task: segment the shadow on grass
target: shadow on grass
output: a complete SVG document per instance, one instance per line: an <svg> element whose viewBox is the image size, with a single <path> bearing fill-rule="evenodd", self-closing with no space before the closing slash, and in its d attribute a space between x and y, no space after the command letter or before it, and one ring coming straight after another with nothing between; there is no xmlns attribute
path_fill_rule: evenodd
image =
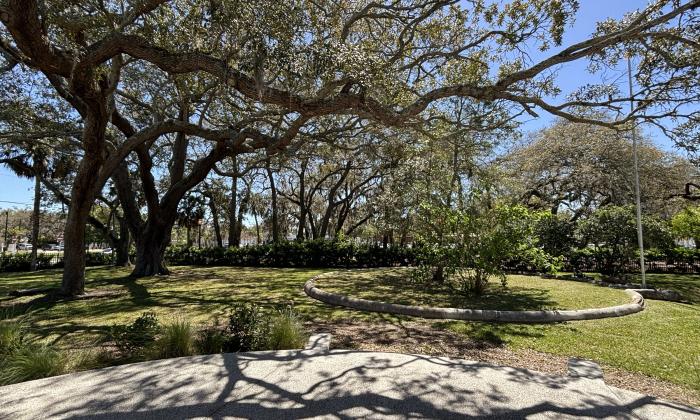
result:
<svg viewBox="0 0 700 420"><path fill-rule="evenodd" d="M449 321L441 321L433 323L433 327L440 330L446 330L456 332L473 340L485 342L493 345L500 346L508 343L511 337L538 338L544 337L550 327L549 325L517 324L506 324L475 322Z"/></svg>
<svg viewBox="0 0 700 420"><path fill-rule="evenodd" d="M696 304L700 303L700 275L696 275L660 274L656 274L652 273L647 275L648 283L653 287L661 289L668 289L678 291L689 303Z"/></svg>
<svg viewBox="0 0 700 420"><path fill-rule="evenodd" d="M429 285L412 281L408 272L403 269L388 269L378 274L376 270L366 270L340 271L330 276L319 279L317 285L324 290L353 297L399 304L438 307L447 307L477 309L512 310L516 311L531 310L561 309L546 288L503 287L499 283L493 282L489 283L485 291L479 295L465 295L446 285Z"/></svg>

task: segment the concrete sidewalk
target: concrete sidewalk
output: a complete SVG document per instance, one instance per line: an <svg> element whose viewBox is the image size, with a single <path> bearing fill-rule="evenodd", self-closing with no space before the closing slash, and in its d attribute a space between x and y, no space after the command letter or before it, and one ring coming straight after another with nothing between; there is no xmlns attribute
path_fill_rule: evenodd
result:
<svg viewBox="0 0 700 420"><path fill-rule="evenodd" d="M658 400L654 398L608 387L599 379L552 376L531 371L455 359L414 355L335 350L328 353L304 351L263 352L201 356L155 361L91 371L0 387L0 418L89 418L100 419L123 418L240 418L263 419L314 418L573 418L581 417L600 418L700 419L700 410Z"/></svg>

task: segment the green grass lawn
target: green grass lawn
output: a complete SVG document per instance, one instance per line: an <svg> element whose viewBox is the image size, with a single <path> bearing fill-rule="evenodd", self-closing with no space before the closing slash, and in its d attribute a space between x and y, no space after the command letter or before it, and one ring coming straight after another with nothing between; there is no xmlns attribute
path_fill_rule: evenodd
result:
<svg viewBox="0 0 700 420"><path fill-rule="evenodd" d="M34 273L0 274L0 305L23 314L29 327L38 337L66 349L98 347L111 325L131 322L145 310L154 310L162 321L185 315L194 323L203 324L225 315L229 306L238 302L254 302L267 306L292 304L304 318L326 321L343 320L379 320L392 322L399 318L382 314L363 313L326 305L306 297L301 289L305 281L323 270L216 267L173 267L173 275L135 280L127 278L128 270L115 268L88 268L87 273L87 290L115 293L109 297L57 302L38 297L9 298L6 292L16 289L57 286L60 280L60 271L50 270ZM438 328L446 328L473 338L503 343L512 348L527 348L561 355L585 357L613 366L667 380L700 392L700 292L700 276L652 275L648 276L650 284L680 291L692 304L686 304L647 300L647 310L627 317L549 325L523 325L464 322L424 321ZM321 277L316 284L323 289L359 297L408 304L473 308L516 309L573 309L614 305L629 302L628 296L622 291L581 283L546 279L530 276L509 276L507 290L495 281L480 298L465 298L446 290L433 291L411 282L405 270L395 269L341 271L338 275Z"/></svg>

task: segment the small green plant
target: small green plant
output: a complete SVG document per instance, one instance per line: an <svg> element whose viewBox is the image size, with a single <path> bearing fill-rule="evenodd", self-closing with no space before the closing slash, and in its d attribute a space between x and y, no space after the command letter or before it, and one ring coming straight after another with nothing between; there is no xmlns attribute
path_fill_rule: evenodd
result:
<svg viewBox="0 0 700 420"><path fill-rule="evenodd" d="M25 329L23 323L20 321L6 319L4 320L0 320L0 355L4 355L9 354L20 348L22 346L25 339Z"/></svg>
<svg viewBox="0 0 700 420"><path fill-rule="evenodd" d="M5 360L0 367L0 384L10 384L57 375L65 372L67 359L64 354L48 346L41 344L36 344L30 345L26 344L5 357Z"/></svg>
<svg viewBox="0 0 700 420"><path fill-rule="evenodd" d="M160 329L156 314L153 312L145 312L130 325L116 325L111 328L110 334L114 343L121 355L128 358L142 356L147 348L153 344Z"/></svg>
<svg viewBox="0 0 700 420"><path fill-rule="evenodd" d="M229 317L229 324L225 331L225 336L224 351L229 352L235 352L256 350L264 347L265 339L268 328L268 322L263 312L258 306L250 304L237 305L233 308Z"/></svg>
<svg viewBox="0 0 700 420"><path fill-rule="evenodd" d="M194 354L195 344L195 332L190 322L183 318L179 318L166 325L162 329L162 334L157 340L155 344L157 357L166 358L188 356Z"/></svg>
<svg viewBox="0 0 700 420"><path fill-rule="evenodd" d="M284 309L279 311L271 320L267 339L267 348L274 350L295 349L303 347L305 339L302 325L293 309L289 305Z"/></svg>
<svg viewBox="0 0 700 420"><path fill-rule="evenodd" d="M226 338L219 324L219 320L217 318L213 326L209 326L199 331L195 341L195 345L198 352L202 354L215 354L224 352Z"/></svg>

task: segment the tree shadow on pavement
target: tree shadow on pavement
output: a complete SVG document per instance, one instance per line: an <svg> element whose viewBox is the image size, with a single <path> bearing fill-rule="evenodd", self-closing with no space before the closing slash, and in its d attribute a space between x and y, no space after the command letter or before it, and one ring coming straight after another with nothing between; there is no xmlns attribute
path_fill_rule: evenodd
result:
<svg viewBox="0 0 700 420"><path fill-rule="evenodd" d="M223 418L227 417L265 419L314 417L351 418L383 417L416 418L523 418L537 413L549 416L632 417L632 410L655 408L689 416L700 415L700 411L643 396L623 403L608 388L593 381L546 375L526 370L444 358L413 355L335 351L325 355L294 351L215 355L157 361L87 372L6 387L0 399L0 416L10 418L33 415L99 419L114 418Z"/></svg>

